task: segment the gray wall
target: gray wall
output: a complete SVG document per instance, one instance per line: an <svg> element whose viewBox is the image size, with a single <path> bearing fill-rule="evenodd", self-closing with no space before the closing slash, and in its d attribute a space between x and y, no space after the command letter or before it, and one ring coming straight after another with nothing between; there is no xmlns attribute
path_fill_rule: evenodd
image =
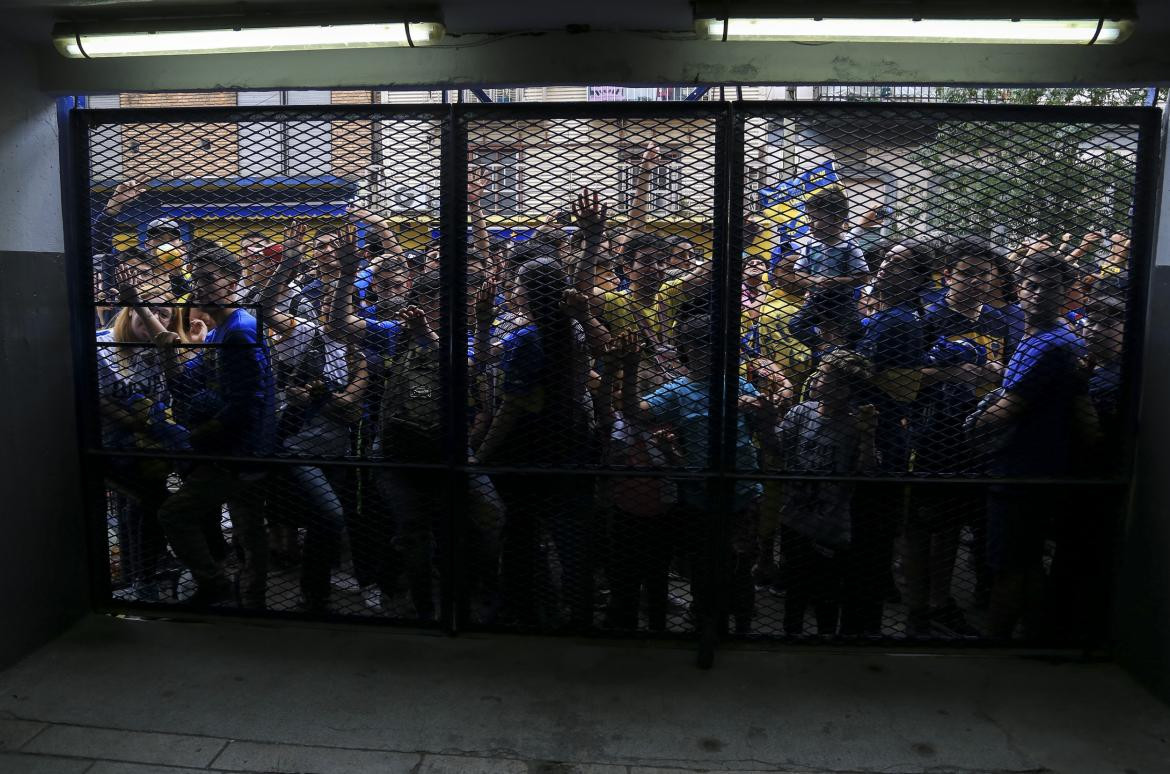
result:
<svg viewBox="0 0 1170 774"><path fill-rule="evenodd" d="M1133 502L1125 527L1117 609L1117 655L1122 664L1159 696L1170 702L1170 517L1170 455L1166 447L1167 429L1170 425L1170 266L1155 268L1150 296L1150 316L1147 342L1136 483ZM1170 244L1161 241L1161 251L1170 255Z"/></svg>
<svg viewBox="0 0 1170 774"><path fill-rule="evenodd" d="M59 632L84 611L87 597L87 572L75 430L70 323L63 255L55 101L35 90L35 70L26 51L0 46L0 167L4 179L0 189L0 505L0 665L6 665Z"/></svg>
<svg viewBox="0 0 1170 774"><path fill-rule="evenodd" d="M1155 259L1150 282L1135 483L1132 502L1125 523L1116 609L1115 636L1119 661L1154 692L1170 702L1170 517L1170 458L1165 441L1170 423L1170 181L1167 177L1170 136L1167 131L1170 104L1164 107L1162 160L1163 169L1159 193Z"/></svg>

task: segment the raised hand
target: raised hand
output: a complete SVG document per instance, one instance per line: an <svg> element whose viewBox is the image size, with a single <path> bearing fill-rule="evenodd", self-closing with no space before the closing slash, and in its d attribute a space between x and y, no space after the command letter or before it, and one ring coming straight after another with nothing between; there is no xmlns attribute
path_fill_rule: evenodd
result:
<svg viewBox="0 0 1170 774"><path fill-rule="evenodd" d="M864 434L871 432L876 428L878 412L873 404L865 404L858 407L856 413L859 430Z"/></svg>
<svg viewBox="0 0 1170 774"><path fill-rule="evenodd" d="M487 188L488 184L487 176L484 170L474 167L469 170L467 189L467 199L469 207L473 208L478 207L481 199Z"/></svg>
<svg viewBox="0 0 1170 774"><path fill-rule="evenodd" d="M187 332L187 336L189 340L195 343L203 343L206 339L208 332L207 324L201 319L193 318L189 322Z"/></svg>
<svg viewBox="0 0 1170 774"><path fill-rule="evenodd" d="M305 221L294 221L289 222L283 234L282 243L286 249L295 247L303 250L309 239L309 224Z"/></svg>
<svg viewBox="0 0 1170 774"><path fill-rule="evenodd" d="M115 278L119 304L131 306L140 303L138 288L139 272L131 266L124 263L117 266L115 270Z"/></svg>
<svg viewBox="0 0 1170 774"><path fill-rule="evenodd" d="M585 188L578 195L571 205L571 210L574 222L583 233L596 235L603 233L607 221L608 209L607 204L602 201L597 191Z"/></svg>
<svg viewBox="0 0 1170 774"><path fill-rule="evenodd" d="M624 362L628 363L635 362L641 359L643 348L643 342L640 335L635 332L627 332L614 337L615 346L618 357Z"/></svg>
<svg viewBox="0 0 1170 774"><path fill-rule="evenodd" d="M414 306L409 306L404 308L401 314L403 324L409 329L417 333L422 333L427 331L427 323L424 311L420 307Z"/></svg>
<svg viewBox="0 0 1170 774"><path fill-rule="evenodd" d="M495 315L495 302L497 294L497 286L495 280L495 269L493 268L488 277L477 289L474 302L474 312L477 325L490 325Z"/></svg>
<svg viewBox="0 0 1170 774"><path fill-rule="evenodd" d="M877 205L867 211L862 217L858 224L861 229L869 229L879 227L883 219L883 205Z"/></svg>
<svg viewBox="0 0 1170 774"><path fill-rule="evenodd" d="M357 230L353 223L348 223L343 227L338 250L338 260L343 276L349 276L357 273L361 258L357 245Z"/></svg>
<svg viewBox="0 0 1170 774"><path fill-rule="evenodd" d="M564 292L562 304L564 311L571 317L575 319L582 319L588 314L589 306L589 301L586 295L579 291L570 289Z"/></svg>
<svg viewBox="0 0 1170 774"><path fill-rule="evenodd" d="M645 148L639 159L639 165L642 170L647 171L661 163L661 155L658 146L652 141L646 141Z"/></svg>
<svg viewBox="0 0 1170 774"><path fill-rule="evenodd" d="M118 184L106 205L105 211L109 215L115 215L127 204L139 197L147 188L147 183L136 178L132 178Z"/></svg>

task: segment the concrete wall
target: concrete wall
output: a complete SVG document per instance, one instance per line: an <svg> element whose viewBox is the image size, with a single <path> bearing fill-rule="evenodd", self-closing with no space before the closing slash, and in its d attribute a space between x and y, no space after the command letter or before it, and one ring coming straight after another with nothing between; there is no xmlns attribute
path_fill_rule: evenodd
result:
<svg viewBox="0 0 1170 774"><path fill-rule="evenodd" d="M1120 662L1154 692L1170 702L1170 517L1170 454L1166 453L1165 428L1170 427L1170 324L1170 266L1162 266L1153 272L1143 405L1137 465L1137 477L1133 503L1125 525L1116 622L1117 655ZM1170 245L1162 241L1161 252L1170 254Z"/></svg>
<svg viewBox="0 0 1170 774"><path fill-rule="evenodd" d="M1135 482L1133 498L1125 523L1116 609L1115 633L1118 660L1155 693L1170 702L1170 517L1170 458L1166 446L1166 428L1170 427L1170 182L1166 163L1170 140L1164 118L1163 135L1163 170L1159 193L1157 243L1150 284ZM1170 115L1170 104L1163 111Z"/></svg>
<svg viewBox="0 0 1170 774"><path fill-rule="evenodd" d="M69 307L63 250L55 100L35 90L35 75L30 56L19 49L0 47L0 168L4 181L0 188L0 358L0 550L0 666L9 663L61 631L85 610L87 569L76 445Z"/></svg>

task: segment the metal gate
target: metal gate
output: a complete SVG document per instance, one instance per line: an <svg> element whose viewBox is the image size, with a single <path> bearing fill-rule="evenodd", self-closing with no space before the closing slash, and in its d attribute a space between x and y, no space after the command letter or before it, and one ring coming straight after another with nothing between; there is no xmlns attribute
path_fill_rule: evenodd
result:
<svg viewBox="0 0 1170 774"><path fill-rule="evenodd" d="M1159 113L1153 109L759 103L545 104L73 111L70 148L79 386L98 608L386 622L419 627L698 638L708 656L717 638L1092 645L1103 644L1132 453Z"/></svg>

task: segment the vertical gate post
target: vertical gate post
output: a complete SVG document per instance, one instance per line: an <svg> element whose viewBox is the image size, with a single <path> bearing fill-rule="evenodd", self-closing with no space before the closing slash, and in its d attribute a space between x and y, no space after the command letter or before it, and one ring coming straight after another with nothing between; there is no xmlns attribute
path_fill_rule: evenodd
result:
<svg viewBox="0 0 1170 774"><path fill-rule="evenodd" d="M737 228L732 214L740 208L733 202L734 192L742 189L742 149L737 149L735 140L737 123L733 106L728 105L717 117L714 160L715 206L712 248L713 310L710 335L712 371L709 386L709 468L712 472L707 483L707 510L704 528L704 547L696 573L707 581L695 588L696 621L699 637L698 667L706 669L712 666L720 629L726 618L725 594L729 587L725 557L727 553L727 516L733 504L734 481L727 476L734 469L735 407L738 391L739 260ZM737 133L742 137L742 126Z"/></svg>
<svg viewBox="0 0 1170 774"><path fill-rule="evenodd" d="M450 105L442 122L440 149L441 157L440 196L441 279L444 306L440 337L443 354L441 361L441 380L444 387L445 422L446 492L441 494L444 499L446 517L440 529L446 534L436 535L439 545L446 545L442 570L441 619L450 634L455 634L466 622L462 620L468 608L468 589L463 581L466 575L462 545L466 533L468 485L465 469L467 450L466 260L467 256L467 149L464 114L460 105Z"/></svg>
<svg viewBox="0 0 1170 774"><path fill-rule="evenodd" d="M89 143L90 118L81 108L84 103L76 98L62 98L58 103L58 118L61 141L61 175L66 257L65 265L71 318L78 441L91 581L90 598L95 607L108 606L112 583L109 560L105 494L99 458L90 453L101 447L97 385L96 325L92 251Z"/></svg>

